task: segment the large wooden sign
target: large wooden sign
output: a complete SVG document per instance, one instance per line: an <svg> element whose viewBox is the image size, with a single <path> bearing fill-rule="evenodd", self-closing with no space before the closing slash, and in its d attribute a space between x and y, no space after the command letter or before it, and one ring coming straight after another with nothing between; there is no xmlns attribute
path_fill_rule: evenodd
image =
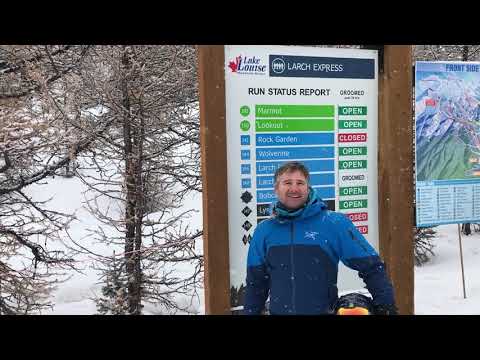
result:
<svg viewBox="0 0 480 360"><path fill-rule="evenodd" d="M283 161L296 159L307 163L312 172L313 184L331 208L348 214L371 243L379 249L394 283L398 304L402 313L413 313L413 242L410 231L413 225L412 198L412 165L411 136L411 80L410 47L386 47L380 60L384 72L378 73L377 50L365 50L272 46L200 46L199 51L199 75L201 118L206 314L228 314L242 306L248 245L255 226L265 218L269 204L275 200L272 183L273 172ZM342 267L339 276L339 290L362 287L356 274ZM402 152L402 158L391 158L382 152L388 142L398 144L394 151ZM390 70L395 76L400 70L404 78L395 79L403 86L392 86L391 78L384 76ZM407 106L395 114L390 113L393 95L397 106ZM389 57L394 54L406 63L401 64ZM397 138L394 129L403 133L402 138Z"/></svg>

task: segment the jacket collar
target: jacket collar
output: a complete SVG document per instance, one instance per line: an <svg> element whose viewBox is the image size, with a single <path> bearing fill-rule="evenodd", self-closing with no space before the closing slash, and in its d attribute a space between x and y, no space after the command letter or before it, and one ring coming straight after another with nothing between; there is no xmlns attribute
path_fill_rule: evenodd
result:
<svg viewBox="0 0 480 360"><path fill-rule="evenodd" d="M309 187L309 193L308 198L306 202L301 208L293 210L286 209L284 205L279 201L274 204L272 210L272 214L278 221L283 222L296 219L300 219L312 216L327 208L326 204L322 200L318 195L316 191L311 187Z"/></svg>

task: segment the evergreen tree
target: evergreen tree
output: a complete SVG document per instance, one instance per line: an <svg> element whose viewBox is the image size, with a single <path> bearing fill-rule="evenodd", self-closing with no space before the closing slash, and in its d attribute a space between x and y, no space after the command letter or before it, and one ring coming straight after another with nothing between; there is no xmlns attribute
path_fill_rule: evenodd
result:
<svg viewBox="0 0 480 360"><path fill-rule="evenodd" d="M103 281L104 285L102 288L102 297L94 299L97 305L97 310L99 314L106 315L123 315L128 314L127 283L125 279L124 272L121 268L121 264L115 260L115 252L113 253L113 261L106 265L110 267L103 271L105 278Z"/></svg>

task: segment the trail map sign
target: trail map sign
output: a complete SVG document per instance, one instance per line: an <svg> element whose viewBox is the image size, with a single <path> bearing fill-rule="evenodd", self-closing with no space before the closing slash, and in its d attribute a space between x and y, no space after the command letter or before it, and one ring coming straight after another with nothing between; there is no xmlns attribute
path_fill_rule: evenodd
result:
<svg viewBox="0 0 480 360"><path fill-rule="evenodd" d="M231 306L235 307L243 305L248 247L256 225L269 217L271 204L276 201L273 179L274 171L285 162L293 160L302 161L311 171L311 184L319 193L330 209L347 214L372 245L378 249L377 170L378 75L377 51L370 50L276 46L225 46L225 71L229 234L230 264ZM338 286L340 290L358 289L365 286L356 273L340 265Z"/></svg>
<svg viewBox="0 0 480 360"><path fill-rule="evenodd" d="M418 227L424 227L442 224L476 222L480 221L480 63L466 62L417 62L415 82L416 156L416 222Z"/></svg>

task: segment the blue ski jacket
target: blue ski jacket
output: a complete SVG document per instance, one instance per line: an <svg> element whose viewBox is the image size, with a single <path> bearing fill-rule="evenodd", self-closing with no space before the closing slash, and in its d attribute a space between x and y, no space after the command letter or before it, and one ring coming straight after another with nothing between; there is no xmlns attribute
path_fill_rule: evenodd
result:
<svg viewBox="0 0 480 360"><path fill-rule="evenodd" d="M338 298L337 277L339 261L358 272L373 298L374 305L389 305L394 304L393 288L386 274L384 265L377 253L353 224L348 217L340 213L327 210L327 206L315 193L314 189L310 189L311 193L306 205L292 216L281 216L285 211L279 208L279 203L273 208L274 216L262 222L257 226L250 244L247 261L247 271L244 313L252 315L261 314L265 306L266 299L270 296L270 314L330 314Z"/></svg>

